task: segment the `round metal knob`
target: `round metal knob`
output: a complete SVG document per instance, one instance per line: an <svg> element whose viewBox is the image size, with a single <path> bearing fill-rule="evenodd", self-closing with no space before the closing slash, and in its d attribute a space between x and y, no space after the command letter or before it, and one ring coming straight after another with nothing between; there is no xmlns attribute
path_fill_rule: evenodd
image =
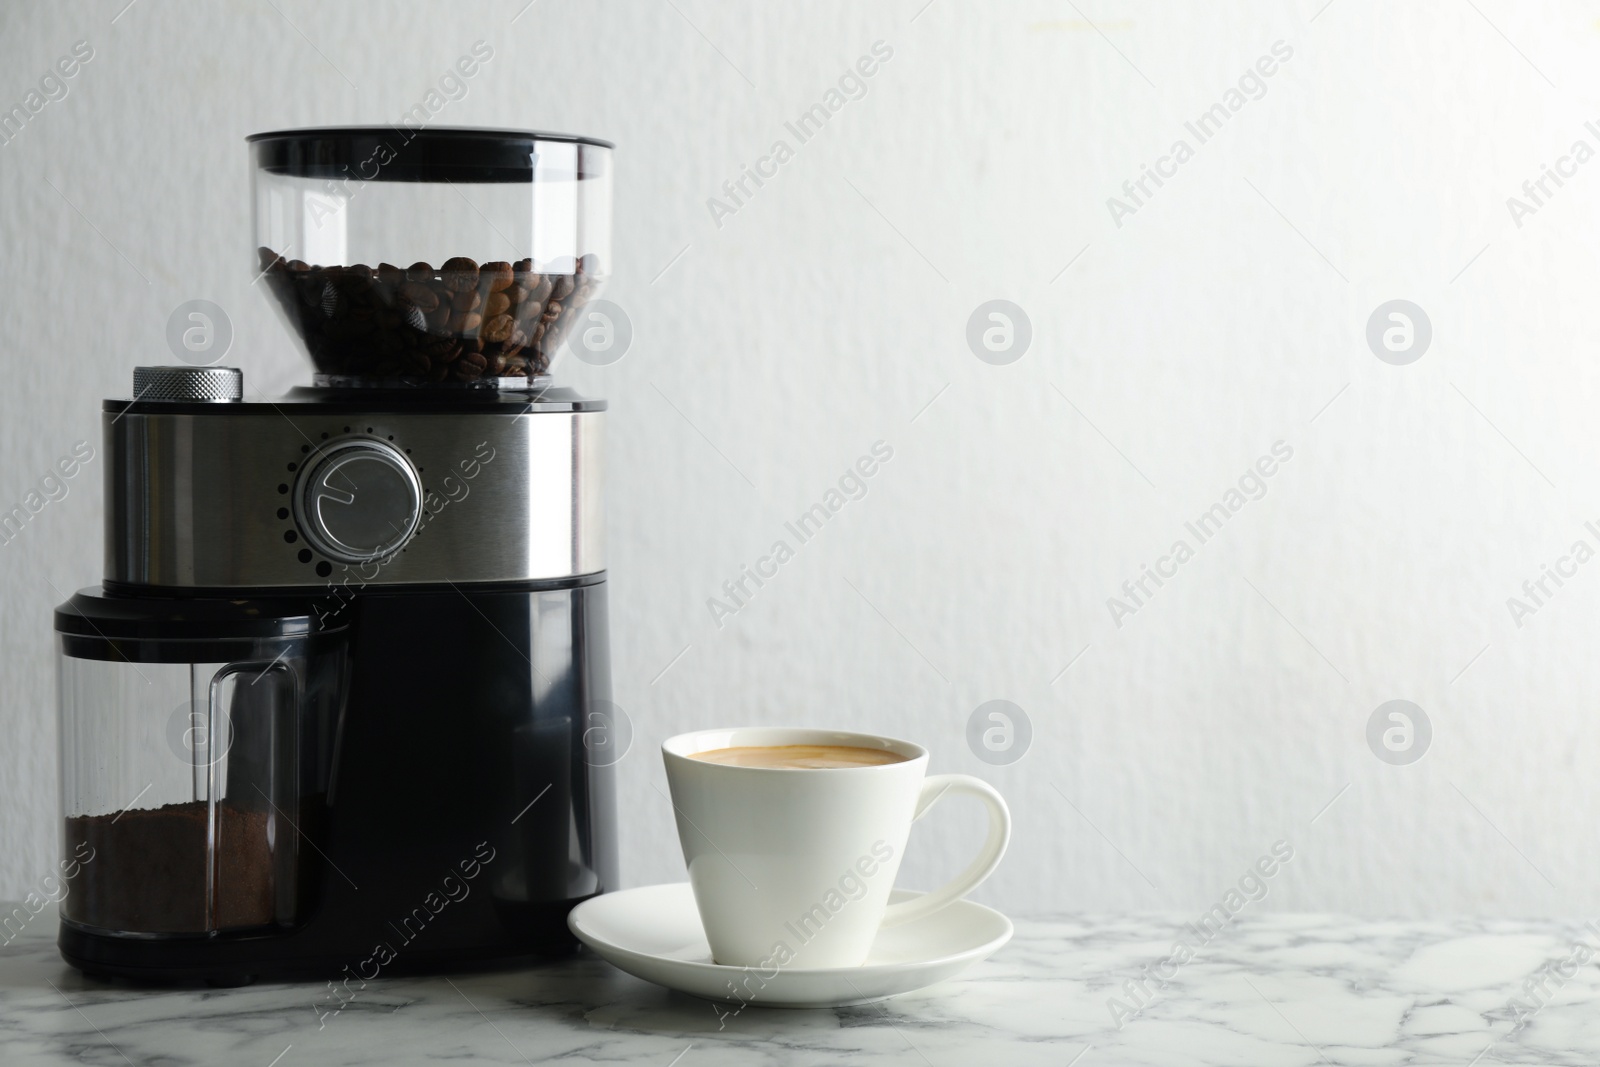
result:
<svg viewBox="0 0 1600 1067"><path fill-rule="evenodd" d="M240 401L243 394L242 373L238 368L221 367L168 366L135 367L133 379L133 401L191 401L214 402Z"/></svg>
<svg viewBox="0 0 1600 1067"><path fill-rule="evenodd" d="M417 473L405 455L385 441L358 437L333 440L309 458L296 485L294 497L296 522L308 542L326 556L344 563L361 563L384 558L399 550L415 530L421 518L422 490Z"/></svg>

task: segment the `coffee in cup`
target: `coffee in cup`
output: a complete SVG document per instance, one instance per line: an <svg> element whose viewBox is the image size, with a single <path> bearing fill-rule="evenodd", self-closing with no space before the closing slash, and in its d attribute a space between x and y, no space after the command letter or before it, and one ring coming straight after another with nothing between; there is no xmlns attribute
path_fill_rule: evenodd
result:
<svg viewBox="0 0 1600 1067"><path fill-rule="evenodd" d="M882 765L904 761L908 757L890 750L849 745L793 744L762 746L735 746L694 753L691 758L702 761L732 766L792 769L824 769Z"/></svg>
<svg viewBox="0 0 1600 1067"><path fill-rule="evenodd" d="M662 746L667 776L689 878L715 962L766 970L855 967L863 963L880 928L929 915L966 895L993 871L1010 837L1010 814L1001 796L983 780L964 775L926 776L928 750L909 742L880 736L816 729L745 728L700 731L671 738ZM888 903L912 823L948 793L978 798L988 808L989 835L977 858L959 875L938 890L892 904Z"/></svg>

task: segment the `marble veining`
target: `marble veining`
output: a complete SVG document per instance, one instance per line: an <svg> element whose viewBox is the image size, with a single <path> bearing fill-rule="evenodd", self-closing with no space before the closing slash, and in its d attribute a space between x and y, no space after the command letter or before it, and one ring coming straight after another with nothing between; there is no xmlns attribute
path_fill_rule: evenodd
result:
<svg viewBox="0 0 1600 1067"><path fill-rule="evenodd" d="M60 960L54 945L55 917L46 911L0 949L0 1063L139 1065L239 1064L267 1066L386 1064L642 1063L681 1067L808 1064L1031 1065L1208 1065L1589 1064L1600 1062L1600 924L1484 920L1372 921L1325 915L1265 914L1239 918L1174 970L1168 961L1190 918L1165 915L1069 916L1018 920L1015 939L995 957L946 984L879 1004L829 1010L748 1009L723 1021L714 1005L630 977L592 956L515 972L377 980L335 1015L327 1015L326 987L269 983L229 990L141 989L86 980Z"/></svg>

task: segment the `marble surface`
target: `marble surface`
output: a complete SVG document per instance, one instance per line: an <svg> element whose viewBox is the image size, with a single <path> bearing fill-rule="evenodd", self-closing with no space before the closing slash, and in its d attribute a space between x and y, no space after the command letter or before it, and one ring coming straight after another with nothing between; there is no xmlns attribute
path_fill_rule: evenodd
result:
<svg viewBox="0 0 1600 1067"><path fill-rule="evenodd" d="M310 985L261 985L229 990L142 990L87 981L61 961L54 947L54 917L45 911L0 949L0 1064L318 1065L471 1063L635 1063L674 1067L799 1064L1098 1065L1593 1064L1600 1060L1600 970L1589 956L1600 948L1600 924L1468 920L1404 922L1293 914L1241 915L1201 946L1188 916L1072 916L1019 920L1016 939L993 958L942 986L874 1005L832 1010L746 1009L722 1025L713 1005L630 978L592 956L515 973L379 980L338 1014L318 1020L325 989ZM1180 938L1199 951L1185 963L1168 963ZM1146 981L1142 1010L1126 983Z"/></svg>

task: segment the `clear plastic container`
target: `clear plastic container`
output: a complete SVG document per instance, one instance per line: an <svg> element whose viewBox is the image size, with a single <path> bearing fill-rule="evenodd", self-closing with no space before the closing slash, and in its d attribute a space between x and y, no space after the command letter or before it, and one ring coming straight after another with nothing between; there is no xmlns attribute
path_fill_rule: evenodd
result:
<svg viewBox="0 0 1600 1067"><path fill-rule="evenodd" d="M202 934L295 924L308 902L303 889L322 826L344 669L343 636L317 632L307 616L274 616L255 601L147 601L108 597L84 591L57 610L63 871L72 875L60 908L63 920L93 931L135 937Z"/></svg>
<svg viewBox="0 0 1600 1067"><path fill-rule="evenodd" d="M586 304L596 296L611 270L611 144L593 139L527 131L373 127L293 130L251 136L256 264L291 330L300 340L322 385L421 385L514 386L546 373L553 356Z"/></svg>

